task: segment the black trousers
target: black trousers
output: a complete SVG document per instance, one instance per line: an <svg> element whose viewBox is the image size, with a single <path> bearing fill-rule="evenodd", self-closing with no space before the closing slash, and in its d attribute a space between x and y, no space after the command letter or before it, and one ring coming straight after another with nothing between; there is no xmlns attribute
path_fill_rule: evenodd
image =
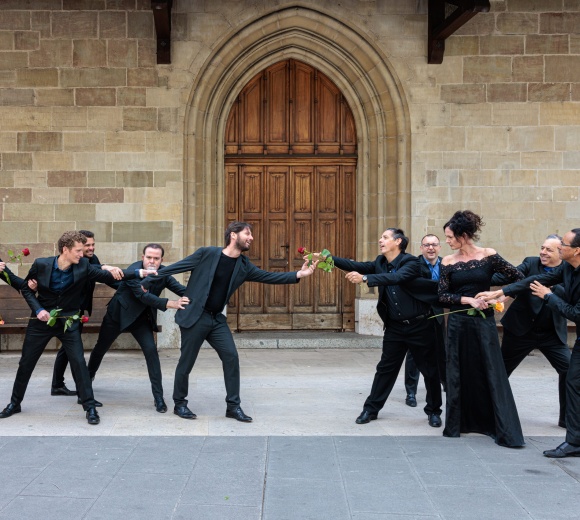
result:
<svg viewBox="0 0 580 520"><path fill-rule="evenodd" d="M149 378L151 383L152 393L155 398L163 398L162 375L159 357L152 327L144 313L127 328L122 331L119 323L113 319L108 312L103 319L97 342L89 357L88 369L90 376L94 377L100 366L105 355L117 337L123 332L130 332L138 343L145 357Z"/></svg>
<svg viewBox="0 0 580 520"><path fill-rule="evenodd" d="M389 321L386 325L383 341L383 346L381 358L377 366L370 394L364 404L364 409L373 413L378 413L383 407L393 388L407 352L410 351L417 366L424 377L426 389L426 399L427 403L423 410L428 414L441 414L442 401L440 380L438 371L436 350L433 346L432 339L435 333L433 320L427 319L408 325L393 321Z"/></svg>
<svg viewBox="0 0 580 520"><path fill-rule="evenodd" d="M566 378L569 367L571 355L569 347L560 340L555 331L531 331L522 336L515 336L504 328L504 332L501 346L502 356L508 377L533 349L539 349L559 375L559 420L564 422L566 415Z"/></svg>
<svg viewBox="0 0 580 520"><path fill-rule="evenodd" d="M94 406L94 399L91 381L85 360L81 338L80 329L77 322L64 333L65 319L57 319L57 323L53 327L49 327L45 322L38 320L31 320L27 328L12 394L11 403L20 404L24 398L28 383L35 367L49 341L54 337L60 340L70 362L72 372L77 383L77 388L84 410Z"/></svg>
<svg viewBox="0 0 580 520"><path fill-rule="evenodd" d="M189 383L189 375L192 370L203 342L206 340L217 353L222 362L226 392L227 410L235 410L240 404L240 370L238 353L229 327L223 314L214 315L204 311L199 320L190 328L180 327L181 333L181 353L175 373L173 398L176 406L188 405L187 399Z"/></svg>
<svg viewBox="0 0 580 520"><path fill-rule="evenodd" d="M65 386L65 379L64 377L66 369L68 365L68 358L66 352L64 348L60 348L57 352L53 369L52 388L58 388ZM83 331L83 323L78 323L81 335ZM72 375L74 383L76 388L76 381L73 373Z"/></svg>
<svg viewBox="0 0 580 520"><path fill-rule="evenodd" d="M446 358L445 335L445 331L444 324L440 324L437 322L434 326L435 330L435 334L432 339L435 343L439 376L444 389L446 388ZM405 387L407 395L412 394L416 394L418 385L420 372L413 358L412 354L408 351L405 361Z"/></svg>
<svg viewBox="0 0 580 520"><path fill-rule="evenodd" d="M566 428L567 429L566 440L569 443L580 446L580 338L577 338L572 352L566 382L567 393Z"/></svg>

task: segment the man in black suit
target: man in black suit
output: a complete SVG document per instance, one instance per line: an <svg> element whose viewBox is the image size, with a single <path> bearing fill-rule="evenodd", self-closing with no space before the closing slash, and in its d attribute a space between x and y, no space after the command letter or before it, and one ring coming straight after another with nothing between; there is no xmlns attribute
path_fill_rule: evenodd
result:
<svg viewBox="0 0 580 520"><path fill-rule="evenodd" d="M252 418L244 413L240 405L240 373L238 353L225 317L222 312L227 302L240 285L247 281L251 281L272 284L285 284L298 283L300 278L311 275L316 266L316 262L309 265L306 261L299 272L270 272L259 269L242 253L248 251L253 240L251 225L243 222L232 222L225 231L225 248L215 247L202 247L184 259L160 270L157 276L165 276L190 271L190 276L185 295L190 299L190 304L176 312L176 320L181 332L181 353L175 374L173 398L174 402L174 413L183 419L195 419L196 415L187 407L189 375L193 367L204 339L216 350L222 362L226 391L226 416L244 422L251 422ZM149 289L158 277L150 276L148 280L141 282L144 288Z"/></svg>
<svg viewBox="0 0 580 520"><path fill-rule="evenodd" d="M575 323L577 335L571 356L566 382L566 441L553 450L547 450L543 452L544 456L551 458L562 458L572 456L580 456L580 308L580 227L567 232L563 237L559 247L559 255L564 262L552 272L538 275L533 275L519 282L505 286L500 290L483 292L475 296L489 300L493 300L505 296L513 296L523 294L530 290L534 296L543 299L548 308ZM563 291L560 296L549 288L562 283Z"/></svg>
<svg viewBox="0 0 580 520"><path fill-rule="evenodd" d="M441 258L439 254L441 248L439 236L432 234L427 234L422 238L420 247L421 253L418 257L421 268L421 275L425 278L431 279L438 282L440 275L440 268ZM437 351L437 364L440 378L444 391L446 388L446 360L445 337L445 322L443 314L443 308L436 305L432 307L433 312L437 317L433 318L439 324L435 328L435 334L432 339L432 347ZM408 406L417 407L416 395L420 372L416 365L412 356L411 352L407 352L405 363L405 387L407 395L405 401Z"/></svg>
<svg viewBox="0 0 580 520"><path fill-rule="evenodd" d="M105 283L114 281L115 277L112 273L94 268L83 255L84 236L75 231L68 231L61 236L58 242L59 256L35 259L26 280L34 279L38 282L37 297L26 285L22 287L22 293L33 313L28 325L12 393L11 401L0 414L0 418L6 418L21 411L21 403L34 368L50 339L57 337L65 348L76 380L79 384L78 389L81 401L89 424L98 424L100 419L95 407L94 398L90 379L84 357L79 325L79 312L87 280L95 280ZM59 316L51 327L47 323L51 318L50 312L60 308ZM77 317L65 331L67 317ZM132 278L140 275L126 271L125 277Z"/></svg>
<svg viewBox="0 0 580 520"><path fill-rule="evenodd" d="M68 360L65 349L61 348L57 352L54 365L51 392L51 396L72 396L77 395L77 391L70 390L66 387L64 376L68 364ZM95 252L95 243L94 232L87 230L79 230L79 233L86 237L86 242L83 248L83 256L88 259L89 263L95 267L111 271L120 272L119 268L101 264ZM87 311L88 317L92 315L93 295L96 283L93 279L87 282L80 310L81 316ZM119 282L116 282L108 284L115 289L118 287ZM95 401L97 407L102 406L101 402ZM79 326L81 334L83 325L81 321ZM30 288L35 290L34 286Z"/></svg>
<svg viewBox="0 0 580 520"><path fill-rule="evenodd" d="M533 349L539 349L558 373L559 377L559 403L560 407L558 425L565 428L566 408L566 379L571 355L567 342L567 319L561 314L553 310L541 299L534 296L529 291L518 296L511 304L501 320L504 329L501 350L508 377ZM557 235L549 235L541 246L539 257L526 257L517 269L526 277L553 272L562 262L559 253L561 238ZM503 285L506 279L498 272L492 279L492 285ZM556 295L564 296L564 288L559 285L551 289Z"/></svg>
<svg viewBox="0 0 580 520"><path fill-rule="evenodd" d="M107 312L103 320L97 342L91 353L88 364L89 375L93 380L107 351L118 336L123 332L130 332L140 345L145 357L153 394L156 411L164 414L167 410L163 395L161 367L154 335L158 331L157 322L157 310L164 311L169 308L184 309L189 301L184 295L186 288L171 276L165 276L154 281L147 292L143 291L140 280L123 281L108 305ZM142 259L128 267L129 271L140 269L158 271L162 266L164 250L160 244L151 243L144 246ZM158 297L166 287L179 296L179 300L172 300Z"/></svg>
<svg viewBox="0 0 580 520"><path fill-rule="evenodd" d="M437 301L437 281L422 276L419 258L404 252L409 242L402 229L388 228L379 239L380 254L374 261L357 262L341 258L333 257L336 267L349 271L345 278L352 283L366 283L370 287L379 286L379 296L377 310L385 326L382 355L377 367L370 394L365 401L362 412L356 420L356 424L365 424L377 418L393 388L407 352L409 349L425 380L427 404L424 409L431 427L441 427L441 407L442 403L441 388L437 365L436 352L432 345L436 323L435 319L428 319L432 314L431 306Z"/></svg>

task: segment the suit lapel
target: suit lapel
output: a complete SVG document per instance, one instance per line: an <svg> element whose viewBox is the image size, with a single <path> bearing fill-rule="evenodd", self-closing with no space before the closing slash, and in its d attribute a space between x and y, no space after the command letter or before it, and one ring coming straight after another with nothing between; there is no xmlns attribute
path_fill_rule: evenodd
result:
<svg viewBox="0 0 580 520"><path fill-rule="evenodd" d="M52 269L56 257L50 257L40 260L39 261L39 274L37 282L42 286L47 287L45 288L50 288L50 284Z"/></svg>

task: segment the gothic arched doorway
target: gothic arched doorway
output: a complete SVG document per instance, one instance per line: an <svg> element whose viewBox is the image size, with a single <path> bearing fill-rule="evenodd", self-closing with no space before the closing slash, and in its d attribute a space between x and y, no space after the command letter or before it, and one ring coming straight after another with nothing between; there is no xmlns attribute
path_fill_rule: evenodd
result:
<svg viewBox="0 0 580 520"><path fill-rule="evenodd" d="M311 66L291 58L272 65L252 78L241 91L229 114L225 130L225 219L247 221L254 226L254 239L249 258L260 268L272 271L298 270L303 261L297 251L300 246L312 250L328 249L337 256L354 257L356 244L356 194L357 138L353 115L341 92L329 78ZM227 312L229 325L236 330L311 329L354 330L354 288L346 283L340 272L326 273L319 271L314 277L303 280L298 285L274 286L252 283L245 284L229 303Z"/></svg>

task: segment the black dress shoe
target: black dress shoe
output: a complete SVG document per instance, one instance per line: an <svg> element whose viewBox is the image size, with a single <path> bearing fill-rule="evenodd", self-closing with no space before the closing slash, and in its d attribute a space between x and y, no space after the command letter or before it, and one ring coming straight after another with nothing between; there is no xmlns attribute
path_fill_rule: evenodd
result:
<svg viewBox="0 0 580 520"><path fill-rule="evenodd" d="M566 442L564 442L556 448L552 450L547 450L543 452L543 455L550 458L580 457L580 446L572 445Z"/></svg>
<svg viewBox="0 0 580 520"><path fill-rule="evenodd" d="M102 403L96 400L94 400L94 406L97 407L102 407L103 405ZM82 403L81 398L80 400L80 396L77 400L77 404L81 405Z"/></svg>
<svg viewBox="0 0 580 520"><path fill-rule="evenodd" d="M238 407L233 410L226 410L226 412L225 416L229 418L233 418L241 422L251 422L253 421L252 417L246 415L241 408L242 407Z"/></svg>
<svg viewBox="0 0 580 520"><path fill-rule="evenodd" d="M561 419L558 422L558 426L565 429L566 427L566 421Z"/></svg>
<svg viewBox="0 0 580 520"><path fill-rule="evenodd" d="M12 404L14 403L9 403L1 413L0 411L0 418L7 418L11 416L16 413L20 413L21 411L21 407L18 403L18 405Z"/></svg>
<svg viewBox="0 0 580 520"><path fill-rule="evenodd" d="M429 415L428 416L428 422L430 426L435 427L440 427L442 426L442 422L440 416L440 415L435 414L431 414Z"/></svg>
<svg viewBox="0 0 580 520"><path fill-rule="evenodd" d="M99 424L100 422L100 418L98 413L94 407L92 407L86 410L86 416L88 424L95 425Z"/></svg>
<svg viewBox="0 0 580 520"><path fill-rule="evenodd" d="M356 420L355 422L358 424L364 424L368 423L373 420L376 420L378 415L375 413L370 412L366 410L363 410L363 411Z"/></svg>
<svg viewBox="0 0 580 520"><path fill-rule="evenodd" d="M416 407L417 405L415 394L408 394L405 401L406 405L407 405L411 407Z"/></svg>
<svg viewBox="0 0 580 520"><path fill-rule="evenodd" d="M66 385L64 385L60 387L51 387L51 395L54 396L75 396L77 395L77 391L73 391L67 388Z"/></svg>
<svg viewBox="0 0 580 520"><path fill-rule="evenodd" d="M178 415L180 417L186 419L194 419L197 417L187 406L183 405L184 406L175 406L174 409L174 414Z"/></svg>
<svg viewBox="0 0 580 520"><path fill-rule="evenodd" d="M154 400L154 404L157 412L162 413L168 412L167 411L167 406L163 398L159 398L155 398Z"/></svg>

